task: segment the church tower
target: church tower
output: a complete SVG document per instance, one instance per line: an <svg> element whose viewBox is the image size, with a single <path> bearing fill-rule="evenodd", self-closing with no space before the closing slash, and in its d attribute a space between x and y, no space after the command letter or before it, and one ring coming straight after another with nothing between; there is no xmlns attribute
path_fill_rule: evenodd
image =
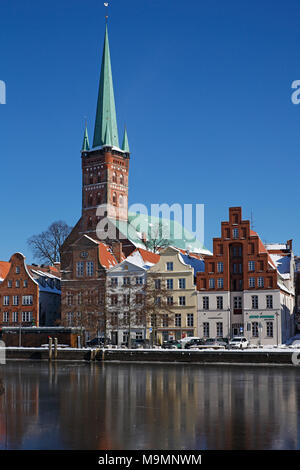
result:
<svg viewBox="0 0 300 470"><path fill-rule="evenodd" d="M126 127L124 133L122 147L120 147L119 141L111 63L107 23L106 25L97 106L93 142L92 148L90 147L87 127L85 130L83 144L81 152L82 164L82 214L80 232L88 234L90 232L94 233L98 222L104 215L111 219L128 221L128 183L130 154ZM98 206L102 206L101 215L96 214Z"/></svg>

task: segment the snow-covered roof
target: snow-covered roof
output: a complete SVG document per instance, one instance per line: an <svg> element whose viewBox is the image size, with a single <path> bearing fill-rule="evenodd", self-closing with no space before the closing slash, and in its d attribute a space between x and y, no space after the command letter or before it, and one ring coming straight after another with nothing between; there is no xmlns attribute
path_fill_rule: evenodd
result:
<svg viewBox="0 0 300 470"><path fill-rule="evenodd" d="M270 256L276 267L279 273L283 278L288 279L290 276L290 269L291 257L289 256L282 256L278 254L272 254L271 252Z"/></svg>

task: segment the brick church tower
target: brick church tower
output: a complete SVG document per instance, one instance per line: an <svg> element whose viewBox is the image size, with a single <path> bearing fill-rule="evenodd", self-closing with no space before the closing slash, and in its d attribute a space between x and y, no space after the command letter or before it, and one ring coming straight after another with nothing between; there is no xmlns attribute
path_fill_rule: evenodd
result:
<svg viewBox="0 0 300 470"><path fill-rule="evenodd" d="M61 258L62 266L68 266L71 261L71 247L79 237L85 234L96 240L101 240L111 245L120 239L118 229L114 226L114 237L101 237L101 231L97 230L98 222L112 221L117 222L122 221L126 224L128 220L128 187L130 152L126 127L125 129L121 149L119 142L111 63L108 33L108 29L106 24L97 106L94 132L93 145L90 146L87 126L85 129L83 143L81 151L82 169L82 210L81 217L66 240L61 251ZM123 238L123 247L128 255L134 248L133 243Z"/></svg>
<svg viewBox="0 0 300 470"><path fill-rule="evenodd" d="M122 147L120 149L119 142L111 65L107 24L106 27L97 106L93 145L90 149L87 128L85 131L82 149L82 217L81 232L85 233L94 232L98 221L102 214L106 213L108 218L117 219L127 221L128 217L128 183L129 161L130 156L127 133L125 129ZM96 210L100 205L108 206L101 211L97 217Z"/></svg>
<svg viewBox="0 0 300 470"><path fill-rule="evenodd" d="M113 85L107 24L106 24L97 106L93 142L90 147L87 126L85 130L81 152L82 170L82 208L81 217L62 246L61 253L62 292L61 301L61 314L63 323L74 324L75 319L81 319L79 324L86 323L83 318L103 318L103 301L106 289L106 273L108 269L123 259L123 253L129 255L135 248L133 243L125 237L120 235L118 224L127 229L128 221L128 183L130 155L127 132L125 128L122 146L119 146L119 141ZM106 226L113 227L114 231L106 230ZM97 324L97 330L104 328ZM102 237L103 232L106 236Z"/></svg>

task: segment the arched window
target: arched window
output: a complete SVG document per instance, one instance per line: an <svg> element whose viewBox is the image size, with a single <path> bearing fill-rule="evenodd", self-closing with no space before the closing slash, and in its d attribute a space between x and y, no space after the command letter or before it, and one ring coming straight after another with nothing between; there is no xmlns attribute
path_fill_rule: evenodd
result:
<svg viewBox="0 0 300 470"><path fill-rule="evenodd" d="M117 202L117 196L115 192L113 194L113 204L116 204Z"/></svg>
<svg viewBox="0 0 300 470"><path fill-rule="evenodd" d="M101 174L99 171L97 177L97 182L100 183L101 181Z"/></svg>
<svg viewBox="0 0 300 470"><path fill-rule="evenodd" d="M93 206L93 194L90 194L88 198L88 204L89 206Z"/></svg>
<svg viewBox="0 0 300 470"><path fill-rule="evenodd" d="M90 174L89 177L89 184L93 184L93 174Z"/></svg>
<svg viewBox="0 0 300 470"><path fill-rule="evenodd" d="M120 175L120 185L124 185L124 176L122 175Z"/></svg>
<svg viewBox="0 0 300 470"><path fill-rule="evenodd" d="M117 175L114 171L112 178L112 181L115 183L117 183Z"/></svg>
<svg viewBox="0 0 300 470"><path fill-rule="evenodd" d="M92 217L89 217L88 222L88 228L91 228L92 226L92 222L93 224L92 219Z"/></svg>
<svg viewBox="0 0 300 470"><path fill-rule="evenodd" d="M101 203L101 193L98 193L97 196L97 205L100 205Z"/></svg>

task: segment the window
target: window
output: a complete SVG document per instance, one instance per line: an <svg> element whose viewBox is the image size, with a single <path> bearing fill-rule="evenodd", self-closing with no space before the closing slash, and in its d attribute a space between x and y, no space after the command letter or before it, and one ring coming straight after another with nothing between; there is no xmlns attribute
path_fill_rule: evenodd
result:
<svg viewBox="0 0 300 470"><path fill-rule="evenodd" d="M273 337L273 322L266 322L267 337Z"/></svg>
<svg viewBox="0 0 300 470"><path fill-rule="evenodd" d="M116 204L117 200L117 196L115 192L113 194L113 204Z"/></svg>
<svg viewBox="0 0 300 470"><path fill-rule="evenodd" d="M76 265L76 273L77 277L82 277L84 274L84 262L77 262Z"/></svg>
<svg viewBox="0 0 300 470"><path fill-rule="evenodd" d="M3 322L9 322L9 312L3 312Z"/></svg>
<svg viewBox="0 0 300 470"><path fill-rule="evenodd" d="M118 278L116 277L112 277L111 280L111 287L117 287L118 285Z"/></svg>
<svg viewBox="0 0 300 470"><path fill-rule="evenodd" d="M12 315L12 319L13 323L18 323L18 312L13 312Z"/></svg>
<svg viewBox="0 0 300 470"><path fill-rule="evenodd" d="M131 284L130 279L130 277L124 277L123 280L123 285L130 285Z"/></svg>
<svg viewBox="0 0 300 470"><path fill-rule="evenodd" d="M32 312L22 312L22 322L31 322L32 320Z"/></svg>
<svg viewBox="0 0 300 470"><path fill-rule="evenodd" d="M24 280L23 284L24 288L27 288L28 286L28 280Z"/></svg>
<svg viewBox="0 0 300 470"><path fill-rule="evenodd" d="M173 279L167 279L167 289L172 290L173 288Z"/></svg>
<svg viewBox="0 0 300 470"><path fill-rule="evenodd" d="M255 295L253 296L252 297L252 308L254 309L258 309L258 297L259 296Z"/></svg>
<svg viewBox="0 0 300 470"><path fill-rule="evenodd" d="M184 296L180 296L179 299L179 305L181 306L185 306L186 304L186 297Z"/></svg>
<svg viewBox="0 0 300 470"><path fill-rule="evenodd" d="M169 271L173 271L173 262L167 262L166 265L166 270Z"/></svg>
<svg viewBox="0 0 300 470"><path fill-rule="evenodd" d="M221 337L222 339L223 335L223 323L221 322L217 322L216 325L217 333L217 337Z"/></svg>
<svg viewBox="0 0 300 470"><path fill-rule="evenodd" d="M217 296L217 309L223 309L223 296Z"/></svg>
<svg viewBox="0 0 300 470"><path fill-rule="evenodd" d="M217 269L219 273L223 273L224 266L223 262L218 262L217 265Z"/></svg>
<svg viewBox="0 0 300 470"><path fill-rule="evenodd" d="M31 295L26 295L28 296L23 296L22 299L22 304L25 305L32 305L33 303L33 296Z"/></svg>
<svg viewBox="0 0 300 470"><path fill-rule="evenodd" d="M20 288L20 280L16 280L15 284L16 288Z"/></svg>
<svg viewBox="0 0 300 470"><path fill-rule="evenodd" d="M112 181L115 183L117 183L117 175L114 171L112 178Z"/></svg>
<svg viewBox="0 0 300 470"><path fill-rule="evenodd" d="M208 311L209 307L209 297L207 296L203 296L202 300L203 302L203 309L207 309Z"/></svg>
<svg viewBox="0 0 300 470"><path fill-rule="evenodd" d="M9 304L9 296L4 296L3 299L3 304L4 306L8 306Z"/></svg>
<svg viewBox="0 0 300 470"><path fill-rule="evenodd" d="M235 297L233 298L234 308L237 309L241 309L242 307L242 297Z"/></svg>
<svg viewBox="0 0 300 470"><path fill-rule="evenodd" d="M268 309L272 309L273 307L273 296L271 295L267 295L266 298L266 308Z"/></svg>
<svg viewBox="0 0 300 470"><path fill-rule="evenodd" d="M203 335L205 338L209 338L209 322L204 322L203 325Z"/></svg>
<svg viewBox="0 0 300 470"><path fill-rule="evenodd" d="M250 272L254 272L255 270L255 261L249 261L248 264L248 269Z"/></svg>
<svg viewBox="0 0 300 470"><path fill-rule="evenodd" d="M124 177L121 173L120 178L120 185L124 185Z"/></svg>
<svg viewBox="0 0 300 470"><path fill-rule="evenodd" d="M136 332L136 340L142 340L143 338L143 333L141 332Z"/></svg>
<svg viewBox="0 0 300 470"><path fill-rule="evenodd" d="M7 283L8 288L12 288L12 281L10 280L8 280L8 285Z"/></svg>
<svg viewBox="0 0 300 470"><path fill-rule="evenodd" d="M186 287L186 282L185 278L180 278L179 281L179 288L181 289L185 289Z"/></svg>
<svg viewBox="0 0 300 470"><path fill-rule="evenodd" d="M234 228L233 231L233 238L236 239L239 237L239 232L238 228Z"/></svg>
<svg viewBox="0 0 300 470"><path fill-rule="evenodd" d="M161 289L161 280L160 279L156 279L155 282L155 289L159 289L157 290Z"/></svg>
<svg viewBox="0 0 300 470"><path fill-rule="evenodd" d="M177 327L181 327L181 314L175 314L175 326Z"/></svg>
<svg viewBox="0 0 300 470"><path fill-rule="evenodd" d="M253 337L257 337L259 336L258 329L259 331L259 326L258 322L252 322L252 335Z"/></svg>
<svg viewBox="0 0 300 470"><path fill-rule="evenodd" d="M136 294L136 304L140 305L143 304L144 298L143 294Z"/></svg>
<svg viewBox="0 0 300 470"><path fill-rule="evenodd" d="M137 312L136 315L136 324L139 325L143 324L145 319L143 313L141 312Z"/></svg>
<svg viewBox="0 0 300 470"><path fill-rule="evenodd" d="M86 265L86 273L88 277L92 277L94 273L94 263L92 262L87 262Z"/></svg>
<svg viewBox="0 0 300 470"><path fill-rule="evenodd" d="M111 305L117 305L118 303L118 295L114 294L115 295L111 295Z"/></svg>
<svg viewBox="0 0 300 470"><path fill-rule="evenodd" d="M19 296L13 296L13 305L15 306L19 305Z"/></svg>
<svg viewBox="0 0 300 470"><path fill-rule="evenodd" d="M157 297L155 300L155 304L159 306L161 305L161 297Z"/></svg>
<svg viewBox="0 0 300 470"><path fill-rule="evenodd" d="M162 326L164 327L168 327L169 321L168 314L164 314L162 320Z"/></svg>
<svg viewBox="0 0 300 470"><path fill-rule="evenodd" d="M167 305L173 305L174 301L173 303L173 297L172 296L168 296L167 299Z"/></svg>
<svg viewBox="0 0 300 470"><path fill-rule="evenodd" d="M215 287L215 282L214 278L210 278L209 281L209 288L211 289Z"/></svg>
<svg viewBox="0 0 300 470"><path fill-rule="evenodd" d="M139 276L141 277L136 277L136 285L143 285L143 277Z"/></svg>
<svg viewBox="0 0 300 470"><path fill-rule="evenodd" d="M111 324L112 326L116 326L118 323L118 312L112 312L111 315Z"/></svg>
<svg viewBox="0 0 300 470"><path fill-rule="evenodd" d="M224 282L223 278L218 278L217 282L218 284L218 288L223 288L224 284Z"/></svg>
<svg viewBox="0 0 300 470"><path fill-rule="evenodd" d="M17 273L15 274L20 274L20 268L21 267L17 266L15 272Z"/></svg>
<svg viewBox="0 0 300 470"><path fill-rule="evenodd" d="M187 326L189 327L193 327L194 325L194 314L187 314Z"/></svg>
<svg viewBox="0 0 300 470"><path fill-rule="evenodd" d="M130 295L128 294L124 294L123 297L123 304L126 305L130 305Z"/></svg>
<svg viewBox="0 0 300 470"><path fill-rule="evenodd" d="M82 303L82 297L83 297L81 292L80 291L77 295L77 301L78 305L81 305Z"/></svg>
<svg viewBox="0 0 300 470"><path fill-rule="evenodd" d="M72 325L73 321L73 314L72 312L68 312L67 315L67 323L70 325Z"/></svg>
<svg viewBox="0 0 300 470"><path fill-rule="evenodd" d="M258 287L264 287L264 278L263 277L259 277L258 280Z"/></svg>
<svg viewBox="0 0 300 470"><path fill-rule="evenodd" d="M250 277L249 280L249 287L251 288L255 288L255 279L254 277Z"/></svg>

